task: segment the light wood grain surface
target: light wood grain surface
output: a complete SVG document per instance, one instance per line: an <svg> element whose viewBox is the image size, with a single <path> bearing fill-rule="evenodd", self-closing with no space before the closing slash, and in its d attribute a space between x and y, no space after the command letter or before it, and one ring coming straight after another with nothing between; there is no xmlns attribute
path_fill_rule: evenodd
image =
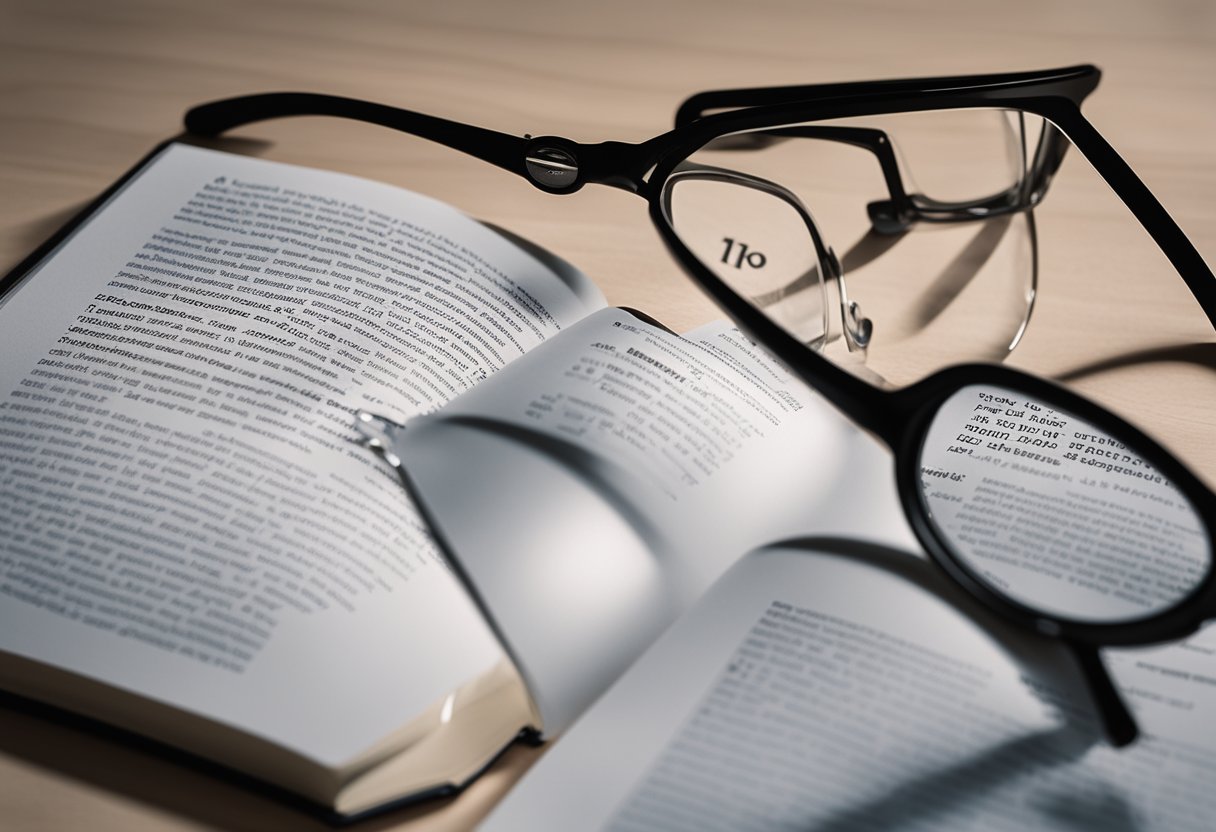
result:
<svg viewBox="0 0 1216 832"><path fill-rule="evenodd" d="M581 141L641 141L667 128L682 97L707 88L1031 69L1091 62L1105 69L1104 82L1086 107L1087 114L1146 180L1210 262L1216 253L1216 9L1208 0L1051 3L759 0L727 3L651 0L599 2L388 2L384 0L27 0L0 0L0 269L10 266L157 142L179 131L183 110L201 101L252 91L316 90L386 102L515 133L563 135ZM431 194L528 237L577 263L600 283L611 302L639 307L682 330L717 315L664 253L637 197L600 187L558 199L474 160L377 128L312 119L264 124L243 131L270 158L355 173ZM1087 264L1089 252L1073 243L1091 207L1079 196L1043 236L1072 255L1066 278L1047 271L1035 329L1018 360L1079 384L1156 429L1211 481L1216 405L1212 335L1178 285L1135 287ZM119 741L0 705L0 829L309 829L322 824L271 799ZM368 822L363 828L425 830L470 828L538 754L516 748L463 796ZM1049 294L1050 280L1068 288Z"/></svg>

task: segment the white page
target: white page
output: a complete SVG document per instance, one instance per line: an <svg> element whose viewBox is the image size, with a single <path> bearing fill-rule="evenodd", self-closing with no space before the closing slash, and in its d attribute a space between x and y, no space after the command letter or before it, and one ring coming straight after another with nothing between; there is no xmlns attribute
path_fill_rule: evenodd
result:
<svg viewBox="0 0 1216 832"><path fill-rule="evenodd" d="M237 726L330 765L347 760L501 657L497 643L436 551L396 481L354 439L351 412L365 406L402 417L432 409L602 303L594 287L564 278L498 234L434 200L364 180L174 144L0 306L4 361L0 369L0 528L0 649L36 658Z"/></svg>
<svg viewBox="0 0 1216 832"><path fill-rule="evenodd" d="M1211 787L1216 758L1210 744L1211 710L1188 713L1189 735L1180 731L1178 684L1164 681L1125 687L1145 734L1131 749L1113 750L1100 739L1071 662L1060 648L982 616L983 629L943 599L975 607L922 560L898 552L824 555L813 545L761 551L746 558L672 628L518 786L485 825L488 830L608 829L617 830L944 830L1209 829L1216 803Z"/></svg>
<svg viewBox="0 0 1216 832"><path fill-rule="evenodd" d="M800 534L830 534L868 527L868 539L898 544L912 542L896 501L874 502L893 494L885 485L891 463L886 451L855 429L836 409L785 370L726 321L717 321L679 337L642 321L624 310L605 309L579 323L488 383L458 397L433 418L442 420L481 419L509 424L574 444L636 475L636 507L667 540L662 544L678 560L664 570L683 598L695 598L743 552L765 541ZM885 484L854 513L836 498L854 468L865 482ZM854 523L864 507L867 520ZM833 511L818 510L829 502Z"/></svg>
<svg viewBox="0 0 1216 832"><path fill-rule="evenodd" d="M725 323L713 324L681 339L618 309L597 312L432 416L413 421L394 446L415 491L475 590L529 685L548 733L558 732L586 706L741 553L770 540L807 533L835 534L863 528L870 539L899 543L911 540L891 484L890 458L885 452Z"/></svg>

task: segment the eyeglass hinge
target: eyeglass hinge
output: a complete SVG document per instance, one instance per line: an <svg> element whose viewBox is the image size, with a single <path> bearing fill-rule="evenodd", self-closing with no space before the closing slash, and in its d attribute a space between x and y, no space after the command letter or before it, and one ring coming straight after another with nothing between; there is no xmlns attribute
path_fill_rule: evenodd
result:
<svg viewBox="0 0 1216 832"><path fill-rule="evenodd" d="M564 140L541 137L531 141L525 151L525 166L527 174L533 183L544 190L554 192L569 192L581 186L578 160L572 151L559 145L566 144Z"/></svg>

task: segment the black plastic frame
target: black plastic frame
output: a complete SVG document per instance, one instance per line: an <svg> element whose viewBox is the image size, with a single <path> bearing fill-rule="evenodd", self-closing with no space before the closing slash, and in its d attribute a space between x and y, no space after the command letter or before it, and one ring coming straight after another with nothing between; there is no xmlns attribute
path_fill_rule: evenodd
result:
<svg viewBox="0 0 1216 832"><path fill-rule="evenodd" d="M918 202L906 192L881 131L844 129L807 123L843 118L948 109L1005 108L1041 116L1047 121L1023 187L982 201L983 216L1033 208L1042 198L1070 146L1081 152L1158 244L1216 328L1216 279L1196 249L1139 177L1082 114L1079 106L1098 84L1101 71L1089 64L1045 71L709 91L692 96L678 108L674 129L639 144L608 141L590 145L555 136L519 137L414 112L350 99L301 93L272 93L217 101L191 109L184 120L188 133L209 136L265 119L312 115L338 116L374 123L441 143L522 176L547 193L571 194L590 182L624 189L648 199L651 219L670 252L689 274L745 331L858 424L883 440L895 453L897 483L904 511L934 562L979 600L1010 619L1047 635L1060 637L1073 647L1113 744L1132 742L1138 729L1103 668L1098 646L1143 644L1181 638L1195 631L1216 609L1216 579L1211 568L1199 587L1178 606L1132 623L1102 624L1044 616L992 590L956 557L931 520L919 483L920 449L933 416L948 397L970 383L997 385L1053 404L1086 420L1130 446L1179 487L1200 513L1210 541L1216 539L1216 496L1168 452L1141 431L1097 405L1051 383L999 365L966 365L948 368L897 392L884 392L849 374L796 340L724 284L688 250L672 230L664 186L692 154L713 142L729 148L734 134L749 131L742 144L803 138L849 143L874 153L882 169L891 200L870 205L870 217L878 233L897 233L915 221L966 221L970 205Z"/></svg>

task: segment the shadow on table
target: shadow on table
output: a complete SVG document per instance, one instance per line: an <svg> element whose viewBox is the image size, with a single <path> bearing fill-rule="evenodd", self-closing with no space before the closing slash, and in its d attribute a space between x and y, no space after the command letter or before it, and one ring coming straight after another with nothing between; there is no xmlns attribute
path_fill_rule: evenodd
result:
<svg viewBox="0 0 1216 832"><path fill-rule="evenodd" d="M1216 343L1206 342L1197 342L1189 344L1167 346L1127 353L1122 355L1110 356L1100 360L1076 366L1071 369L1053 375L1054 379L1060 382L1067 382L1094 375L1140 364L1163 363L1186 363L1216 370Z"/></svg>

